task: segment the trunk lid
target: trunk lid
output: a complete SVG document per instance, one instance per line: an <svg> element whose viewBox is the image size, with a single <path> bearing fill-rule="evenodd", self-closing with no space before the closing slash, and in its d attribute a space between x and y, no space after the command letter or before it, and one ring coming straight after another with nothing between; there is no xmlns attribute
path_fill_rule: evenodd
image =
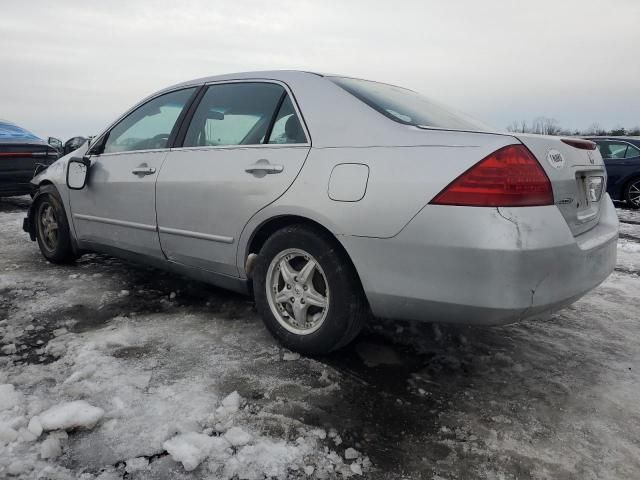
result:
<svg viewBox="0 0 640 480"><path fill-rule="evenodd" d="M535 156L547 174L552 186L554 197L554 202L562 214L574 236L584 233L597 225L599 221L601 204L605 197L607 176L603 160L598 150L592 150L576 147L563 142L561 137L526 134L514 134Z"/></svg>

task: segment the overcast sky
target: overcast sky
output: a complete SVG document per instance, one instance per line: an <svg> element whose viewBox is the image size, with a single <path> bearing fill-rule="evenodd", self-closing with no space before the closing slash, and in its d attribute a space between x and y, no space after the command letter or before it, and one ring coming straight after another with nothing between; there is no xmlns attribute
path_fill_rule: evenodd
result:
<svg viewBox="0 0 640 480"><path fill-rule="evenodd" d="M335 1L273 0L269 2L253 0L152 1L4 1L0 7L0 116L45 137L51 135L65 140L71 136L95 134L142 97L171 84L198 77L240 71L275 69L300 69L343 74L388 82L411 88L503 129L512 121L548 116L569 128L585 128L596 121L605 128L640 125L640 0L432 0L402 1L349 0Z"/></svg>

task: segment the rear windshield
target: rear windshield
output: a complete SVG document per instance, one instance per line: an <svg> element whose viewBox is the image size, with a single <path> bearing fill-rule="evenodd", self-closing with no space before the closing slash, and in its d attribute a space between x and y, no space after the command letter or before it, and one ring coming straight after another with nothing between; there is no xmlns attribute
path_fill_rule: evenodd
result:
<svg viewBox="0 0 640 480"><path fill-rule="evenodd" d="M39 139L35 135L24 129L13 124L5 122L0 122L0 138L5 139L30 139L28 140Z"/></svg>
<svg viewBox="0 0 640 480"><path fill-rule="evenodd" d="M400 123L411 125L456 130L469 130L494 131L491 127L462 114L454 112L442 105L432 101L413 91L399 87L365 80L341 77L329 77L329 79L368 105L389 118Z"/></svg>

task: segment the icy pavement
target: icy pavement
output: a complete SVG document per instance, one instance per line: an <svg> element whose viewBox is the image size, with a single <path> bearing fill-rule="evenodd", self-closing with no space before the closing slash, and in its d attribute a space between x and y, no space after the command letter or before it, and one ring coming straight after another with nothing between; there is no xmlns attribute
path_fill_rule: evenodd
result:
<svg viewBox="0 0 640 480"><path fill-rule="evenodd" d="M456 479L640 479L640 213L619 210L622 219L618 269L604 284L579 302L546 320L498 328L451 327L401 322L376 322L350 347L326 359L308 359L279 348L263 327L249 299L101 255L85 255L75 265L62 267L48 264L20 228L29 199L0 200L0 478L99 479L289 478Z"/></svg>

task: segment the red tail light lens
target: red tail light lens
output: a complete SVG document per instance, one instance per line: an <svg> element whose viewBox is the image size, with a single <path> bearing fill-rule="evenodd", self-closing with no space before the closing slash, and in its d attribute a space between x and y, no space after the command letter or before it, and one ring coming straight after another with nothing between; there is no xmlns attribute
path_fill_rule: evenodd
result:
<svg viewBox="0 0 640 480"><path fill-rule="evenodd" d="M484 207L539 206L553 204L553 194L549 179L538 161L524 145L509 145L494 152L466 171L439 193L430 203L440 205L479 206Z"/></svg>

